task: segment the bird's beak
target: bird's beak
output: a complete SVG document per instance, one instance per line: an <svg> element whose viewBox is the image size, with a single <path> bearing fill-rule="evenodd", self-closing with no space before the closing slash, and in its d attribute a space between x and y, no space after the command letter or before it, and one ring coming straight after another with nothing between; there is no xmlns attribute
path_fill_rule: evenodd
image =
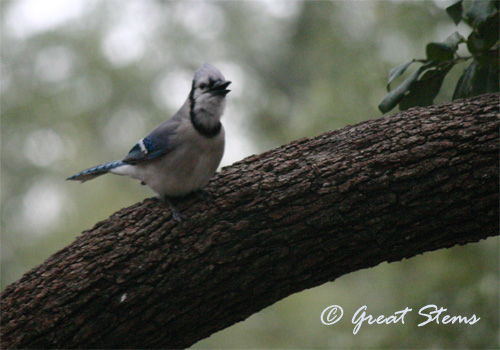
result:
<svg viewBox="0 0 500 350"><path fill-rule="evenodd" d="M223 81L225 82L216 83L213 87L206 91L208 92L212 95L226 96L231 90L226 89L231 83L231 81Z"/></svg>

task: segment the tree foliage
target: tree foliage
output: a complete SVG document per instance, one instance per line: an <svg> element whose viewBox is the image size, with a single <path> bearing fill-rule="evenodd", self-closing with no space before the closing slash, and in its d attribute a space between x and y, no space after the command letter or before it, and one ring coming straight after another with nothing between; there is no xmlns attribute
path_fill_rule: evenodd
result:
<svg viewBox="0 0 500 350"><path fill-rule="evenodd" d="M445 10L457 26L462 20L473 28L467 39L458 32L453 33L441 42L431 42L426 45L426 59L415 59L394 68L389 72L387 87L388 93L379 105L379 109L385 114L399 104L399 109L404 110L414 106L424 106L431 105L441 89L444 79L450 70L458 63L472 60L457 82L452 100L474 96L490 92L499 92L499 2L495 0L475 0L471 5L468 11L464 13L463 0L459 0ZM393 81L404 73L412 63L422 63L419 67L399 85L391 91L390 85ZM458 54L459 44L465 44L470 54L468 57L463 57Z"/></svg>

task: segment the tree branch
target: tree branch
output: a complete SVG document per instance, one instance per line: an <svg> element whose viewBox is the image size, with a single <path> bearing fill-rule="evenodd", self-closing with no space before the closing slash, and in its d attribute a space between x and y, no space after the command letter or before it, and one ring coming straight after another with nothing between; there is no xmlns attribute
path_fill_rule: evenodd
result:
<svg viewBox="0 0 500 350"><path fill-rule="evenodd" d="M9 348L175 348L187 347L293 293L331 281L342 275L386 261L396 261L429 251L480 240L498 234L498 205L499 95L494 94L426 108L418 108L323 134L311 139L302 139L263 154L250 157L222 170L207 187L215 198L208 199L196 194L178 200L176 206L189 218L181 225L172 220L169 208L154 198L121 210L83 233L71 244L4 290L1 307L2 347Z"/></svg>

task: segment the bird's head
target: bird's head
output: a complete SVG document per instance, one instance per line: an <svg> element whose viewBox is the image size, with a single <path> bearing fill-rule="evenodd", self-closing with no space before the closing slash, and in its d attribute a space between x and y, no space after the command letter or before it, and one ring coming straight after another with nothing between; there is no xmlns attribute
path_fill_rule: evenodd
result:
<svg viewBox="0 0 500 350"><path fill-rule="evenodd" d="M219 70L215 67L209 64L205 63L195 72L194 78L192 84L192 88L189 96L190 104L190 113L197 115L200 114L206 117L214 117L218 119L222 116L225 106L225 96L231 91L226 88L231 84L231 81L227 81Z"/></svg>

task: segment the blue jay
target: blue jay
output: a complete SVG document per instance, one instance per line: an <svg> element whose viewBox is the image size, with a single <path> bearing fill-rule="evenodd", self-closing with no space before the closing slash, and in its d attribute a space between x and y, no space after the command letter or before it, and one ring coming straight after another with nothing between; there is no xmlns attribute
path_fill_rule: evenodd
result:
<svg viewBox="0 0 500 350"><path fill-rule="evenodd" d="M170 201L168 197L178 197L203 188L214 174L222 158L224 150L224 129L220 121L225 108L225 96L231 91L226 88L231 84L216 67L205 63L195 72L190 93L184 104L174 116L161 124L147 136L143 138L133 147L125 158L121 160L96 166L75 174L67 179L84 182L109 172L118 175L127 175L138 180L149 187L170 205L175 219L180 221L180 215Z"/></svg>

